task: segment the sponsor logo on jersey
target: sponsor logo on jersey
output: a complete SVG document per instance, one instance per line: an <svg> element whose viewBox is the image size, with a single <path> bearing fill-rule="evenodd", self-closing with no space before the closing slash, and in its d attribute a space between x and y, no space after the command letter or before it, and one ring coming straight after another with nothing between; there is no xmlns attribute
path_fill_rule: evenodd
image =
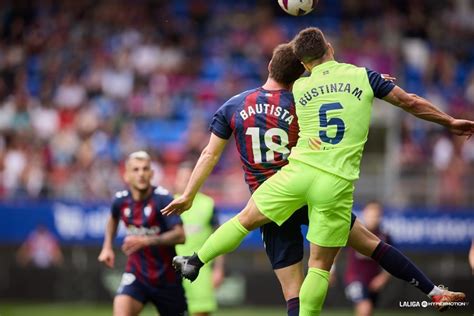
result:
<svg viewBox="0 0 474 316"><path fill-rule="evenodd" d="M156 235L160 233L161 231L160 227L156 226L146 227L142 226L138 227L133 225L128 225L127 228L127 235L137 235L141 236L148 235Z"/></svg>
<svg viewBox="0 0 474 316"><path fill-rule="evenodd" d="M148 217L149 217L152 211L152 209L150 205L148 204L144 209L144 214Z"/></svg>

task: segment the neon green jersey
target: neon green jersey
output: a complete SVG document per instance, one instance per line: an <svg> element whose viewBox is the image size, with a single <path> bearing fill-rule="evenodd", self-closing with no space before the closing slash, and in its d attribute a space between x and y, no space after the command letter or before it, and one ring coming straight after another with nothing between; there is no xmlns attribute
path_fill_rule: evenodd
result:
<svg viewBox="0 0 474 316"><path fill-rule="evenodd" d="M199 250L206 240L212 233L217 223L215 219L214 208L214 202L212 198L202 193L198 193L195 198L192 207L181 215L186 236L186 240L185 244L179 245L176 246L176 251L178 255L188 255Z"/></svg>
<svg viewBox="0 0 474 316"><path fill-rule="evenodd" d="M393 89L394 84L385 80L376 72L352 65L330 61L314 67L309 77L303 77L296 81L293 87L293 92L300 131L297 145L293 148L289 158L300 161L349 180L356 180L359 176L360 162L364 146L367 139L373 101L374 97L383 98Z"/></svg>

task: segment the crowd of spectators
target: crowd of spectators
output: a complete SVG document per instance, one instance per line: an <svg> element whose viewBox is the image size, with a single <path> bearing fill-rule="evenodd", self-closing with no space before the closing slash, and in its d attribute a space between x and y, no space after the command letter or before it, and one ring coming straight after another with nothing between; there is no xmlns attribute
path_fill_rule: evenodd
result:
<svg viewBox="0 0 474 316"><path fill-rule="evenodd" d="M207 142L207 124L214 111L227 99L240 91L260 85L266 76L267 62L274 46L291 38L300 28L310 25L320 26L328 34L338 53L338 59L395 75L402 86L428 98L453 115L474 118L474 4L468 0L446 1L378 1L342 0L320 1L317 12L305 17L296 18L285 15L273 1L236 1L200 0L178 1L44 1L2 3L0 13L0 198L52 198L85 200L110 199L115 191L123 186L120 174L123 158L132 150L147 149L156 159L159 182L170 185L176 167L181 161L196 157ZM432 167L445 191L440 189L439 203L466 204L468 193L462 186L474 160L474 145L448 135L432 125L420 123L404 115L400 119L400 151L398 159L403 168ZM227 203L240 202L247 196L235 150L230 146L207 188L217 199L224 197Z"/></svg>

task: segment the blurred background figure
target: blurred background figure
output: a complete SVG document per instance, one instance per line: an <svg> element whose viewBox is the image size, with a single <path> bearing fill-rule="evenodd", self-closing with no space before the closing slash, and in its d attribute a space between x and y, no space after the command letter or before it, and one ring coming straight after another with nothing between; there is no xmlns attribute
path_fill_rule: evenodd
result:
<svg viewBox="0 0 474 316"><path fill-rule="evenodd" d="M347 248L347 262L345 274L345 282L346 286L345 291L347 298L353 303L356 316L369 316L373 315L373 311L377 301L378 294L388 282L390 278L390 274L383 270L378 263L371 258L362 255L356 252L351 248ZM382 231L381 226L383 215L383 207L379 202L373 201L365 205L362 211L361 220L370 231L383 241L387 243L392 244L390 237Z"/></svg>
<svg viewBox="0 0 474 316"><path fill-rule="evenodd" d="M63 257L59 243L56 237L43 225L38 225L35 230L30 233L26 241L21 246L17 252L17 262L22 266L30 265L36 268L43 269L47 269L53 267L58 267L62 265L63 261Z"/></svg>
<svg viewBox="0 0 474 316"><path fill-rule="evenodd" d="M176 255L175 246L184 243L185 235L181 220L179 216L164 217L159 210L173 199L168 191L162 187L152 185L151 181L153 177L152 160L149 154L144 151L138 151L130 154L125 163L124 179L128 189L117 192L110 208L110 214L107 221L102 249L97 260L109 268L115 268L115 254L113 248L113 243L117 234L118 226L121 221L126 225L127 235L123 241L121 249L127 257L127 264L120 283L113 301L113 316L138 316L147 302L151 302L160 315L182 316L186 315L187 307L184 290L181 284L181 277L173 270L171 260Z"/></svg>
<svg viewBox="0 0 474 316"><path fill-rule="evenodd" d="M474 238L471 243L471 247L469 253L469 261L473 276L474 274Z"/></svg>
<svg viewBox="0 0 474 316"><path fill-rule="evenodd" d="M186 235L186 244L176 246L176 251L178 255L182 255L196 252L219 225L216 211L214 201L211 197L199 192L194 199L193 205L189 211L181 215ZM224 257L220 256L215 259L213 265L207 265L202 271L199 277L192 283L187 280L183 280L183 285L185 289L188 305L188 311L193 316L206 316L210 315L217 310L217 301L215 291L222 283L224 279ZM194 168L194 163L188 161L183 163L179 166L175 180L175 191L178 195L183 192Z"/></svg>

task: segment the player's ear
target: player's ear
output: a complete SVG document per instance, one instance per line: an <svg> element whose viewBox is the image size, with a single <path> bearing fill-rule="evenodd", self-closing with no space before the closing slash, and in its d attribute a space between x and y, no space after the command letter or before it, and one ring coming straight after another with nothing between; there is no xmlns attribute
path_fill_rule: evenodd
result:
<svg viewBox="0 0 474 316"><path fill-rule="evenodd" d="M125 170L122 177L123 181L128 184L129 182L129 176L127 170Z"/></svg>

